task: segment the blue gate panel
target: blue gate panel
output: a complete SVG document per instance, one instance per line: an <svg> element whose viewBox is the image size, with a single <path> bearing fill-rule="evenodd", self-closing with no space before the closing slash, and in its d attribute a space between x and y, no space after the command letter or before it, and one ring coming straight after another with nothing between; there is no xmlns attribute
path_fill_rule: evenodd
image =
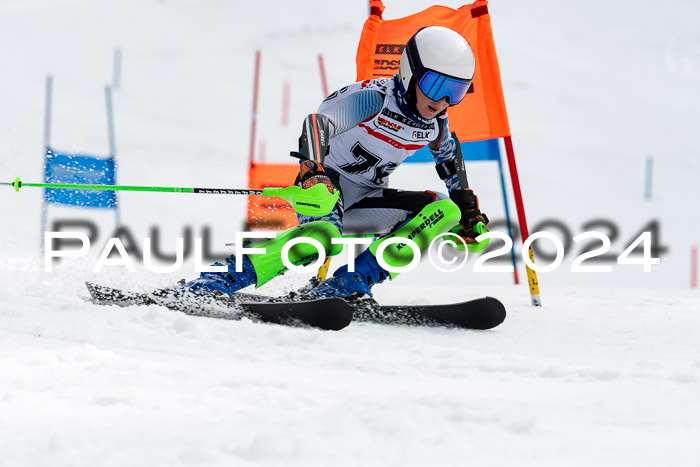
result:
<svg viewBox="0 0 700 467"><path fill-rule="evenodd" d="M44 183L83 184L115 185L115 162L113 157L104 159L88 155L68 154L61 154L47 148ZM115 191L93 190L81 190L45 188L44 199L48 203L86 207L112 209L117 209L117 199Z"/></svg>
<svg viewBox="0 0 700 467"><path fill-rule="evenodd" d="M498 139L485 140L461 143L462 154L465 161L477 161L500 160L500 151ZM404 161L409 163L418 162L433 162L433 158L427 146L415 153Z"/></svg>

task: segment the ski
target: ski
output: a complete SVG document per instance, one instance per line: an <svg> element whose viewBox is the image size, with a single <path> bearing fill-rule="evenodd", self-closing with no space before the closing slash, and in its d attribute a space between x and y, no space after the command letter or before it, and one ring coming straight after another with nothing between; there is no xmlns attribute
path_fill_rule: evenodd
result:
<svg viewBox="0 0 700 467"><path fill-rule="evenodd" d="M426 326L441 326L480 330L491 329L501 324L506 318L506 307L498 300L489 296L462 302L446 304L424 305L403 305L385 306L377 304L373 299L359 300L353 303L354 321L360 321L387 324L400 324Z"/></svg>
<svg viewBox="0 0 700 467"><path fill-rule="evenodd" d="M325 299L309 295L307 290L300 294L277 297L243 293L235 293L232 297L183 295L171 289L157 290L149 294L131 292L92 283L86 283L94 303L115 304L123 306L157 304L192 315L226 319L239 319L245 316L256 320L281 324L304 324L325 329L342 329L352 320L363 322L425 326L441 326L480 330L491 329L501 324L507 318L504 304L492 297L485 297L457 303L434 305L404 305L382 306L372 299ZM340 305L339 300L350 306Z"/></svg>
<svg viewBox="0 0 700 467"><path fill-rule="evenodd" d="M244 317L257 321L292 326L308 326L328 330L339 330L348 326L353 319L353 310L347 302L339 298L319 298L314 300L292 301L275 300L271 297L248 294L235 294L234 298L222 296L183 294L171 289L162 289L149 293L138 293L121 290L87 282L86 284L94 304L113 304L123 306L156 304L191 315L223 319L240 319Z"/></svg>

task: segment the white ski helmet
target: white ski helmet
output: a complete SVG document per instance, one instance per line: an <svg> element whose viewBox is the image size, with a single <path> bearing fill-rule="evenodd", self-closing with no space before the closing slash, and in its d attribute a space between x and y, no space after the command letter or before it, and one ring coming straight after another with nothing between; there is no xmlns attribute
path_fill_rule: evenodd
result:
<svg viewBox="0 0 700 467"><path fill-rule="evenodd" d="M451 29L439 26L432 26L421 29L409 39L405 47L400 61L399 76L404 93L410 90L412 80L418 83L421 90L428 98L437 101L447 96L451 106L460 103L469 89L473 78L475 66L475 59L469 43L459 34Z"/></svg>

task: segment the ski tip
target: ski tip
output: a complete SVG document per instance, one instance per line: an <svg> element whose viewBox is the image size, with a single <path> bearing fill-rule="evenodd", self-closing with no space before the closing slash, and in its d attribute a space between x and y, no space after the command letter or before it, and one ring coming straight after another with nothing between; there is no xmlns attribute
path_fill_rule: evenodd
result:
<svg viewBox="0 0 700 467"><path fill-rule="evenodd" d="M483 307L477 310L472 318L473 320L474 329L484 330L491 329L499 325L505 321L507 314L504 304L499 300L493 297L487 296L481 299Z"/></svg>
<svg viewBox="0 0 700 467"><path fill-rule="evenodd" d="M104 291L105 287L93 282L86 281L85 284L88 290L92 297L92 298L97 299L101 298L101 292Z"/></svg>
<svg viewBox="0 0 700 467"><path fill-rule="evenodd" d="M86 281L85 284L92 297L94 298L96 288L96 284L92 283L93 282Z"/></svg>
<svg viewBox="0 0 700 467"><path fill-rule="evenodd" d="M319 319L315 320L315 324L310 324L324 330L338 331L345 328L352 322L354 313L352 307L344 300L340 298L330 298L318 300L322 302L327 302L327 305L321 302L321 311L318 315Z"/></svg>

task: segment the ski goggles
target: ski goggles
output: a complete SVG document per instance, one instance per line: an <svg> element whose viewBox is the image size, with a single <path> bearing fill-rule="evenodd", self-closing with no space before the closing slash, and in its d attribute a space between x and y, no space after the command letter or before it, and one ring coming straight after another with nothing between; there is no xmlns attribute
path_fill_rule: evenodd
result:
<svg viewBox="0 0 700 467"><path fill-rule="evenodd" d="M472 80L461 80L437 73L431 70L426 70L418 81L418 85L425 96L434 101L438 101L445 97L447 97L451 106L458 104L466 95L471 85Z"/></svg>

